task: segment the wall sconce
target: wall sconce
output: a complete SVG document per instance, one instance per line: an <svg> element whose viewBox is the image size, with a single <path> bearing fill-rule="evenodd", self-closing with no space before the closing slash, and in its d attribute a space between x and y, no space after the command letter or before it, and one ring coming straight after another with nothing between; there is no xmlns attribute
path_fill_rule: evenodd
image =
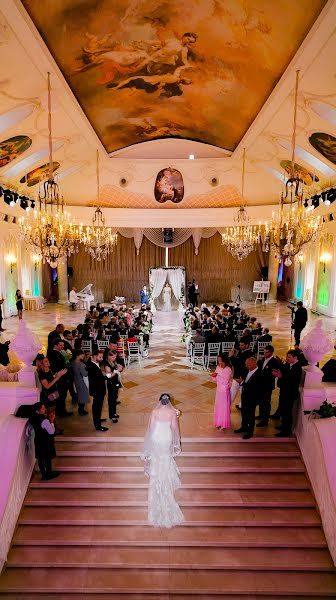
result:
<svg viewBox="0 0 336 600"><path fill-rule="evenodd" d="M6 261L10 266L10 271L12 275L13 272L13 268L16 264L17 260L15 255L13 254L8 254L5 259Z"/></svg>
<svg viewBox="0 0 336 600"><path fill-rule="evenodd" d="M302 265L304 261L304 256L302 251L298 253L297 257L297 261L299 265L299 269L301 270L302 269Z"/></svg>
<svg viewBox="0 0 336 600"><path fill-rule="evenodd" d="M326 264L330 262L332 258L332 255L328 252L324 251L320 256L320 263L324 264L323 265L323 272L325 272L326 268Z"/></svg>
<svg viewBox="0 0 336 600"><path fill-rule="evenodd" d="M32 258L34 265L34 270L36 271L40 261L40 256L36 254L34 254Z"/></svg>

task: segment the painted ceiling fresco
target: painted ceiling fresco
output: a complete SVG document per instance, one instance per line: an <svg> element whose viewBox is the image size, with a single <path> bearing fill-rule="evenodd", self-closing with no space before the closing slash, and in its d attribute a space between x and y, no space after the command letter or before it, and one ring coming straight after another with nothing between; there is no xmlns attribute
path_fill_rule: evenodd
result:
<svg viewBox="0 0 336 600"><path fill-rule="evenodd" d="M195 140L230 150L234 149L260 110L324 6L327 0L281 0L275 3L267 0L130 0L21 0L54 57L88 118L108 152L141 142L164 137L177 137Z"/></svg>
<svg viewBox="0 0 336 600"><path fill-rule="evenodd" d="M0 168L5 166L17 158L21 154L27 150L31 146L32 142L30 137L22 135L19 135L5 140L0 142Z"/></svg>

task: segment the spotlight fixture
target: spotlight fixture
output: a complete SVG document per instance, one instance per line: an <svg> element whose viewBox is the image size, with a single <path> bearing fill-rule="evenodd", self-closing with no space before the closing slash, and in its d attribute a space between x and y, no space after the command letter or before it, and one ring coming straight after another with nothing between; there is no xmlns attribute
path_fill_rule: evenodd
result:
<svg viewBox="0 0 336 600"><path fill-rule="evenodd" d="M33 200L31 200L31 208L34 209L35 207L35 201Z"/></svg>
<svg viewBox="0 0 336 600"><path fill-rule="evenodd" d="M15 205L14 199L13 197L13 193L9 190L5 189L7 190L4 190L4 199L5 203L7 203L11 207Z"/></svg>
<svg viewBox="0 0 336 600"><path fill-rule="evenodd" d="M20 205L23 210L26 210L28 206L28 200L25 196L21 196L19 197L20 203Z"/></svg>
<svg viewBox="0 0 336 600"><path fill-rule="evenodd" d="M309 203L308 205L308 199L305 199L304 202L304 207L307 208L308 208Z"/></svg>

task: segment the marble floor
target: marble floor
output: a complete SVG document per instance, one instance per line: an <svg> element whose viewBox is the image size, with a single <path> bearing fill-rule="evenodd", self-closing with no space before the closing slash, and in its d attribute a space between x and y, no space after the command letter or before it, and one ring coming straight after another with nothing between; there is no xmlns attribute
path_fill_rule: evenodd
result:
<svg viewBox="0 0 336 600"><path fill-rule="evenodd" d="M218 431L213 428L212 422L215 393L215 385L210 377L210 373L198 367L191 369L185 358L185 346L181 341L183 330L181 313L176 312L168 313L158 312L154 318L154 327L151 335L149 357L143 361L142 368L135 363L123 372L124 389L120 392L119 423L110 425L106 433L95 432L90 415L80 418L75 410L74 417L65 419L63 423L66 435L112 436L142 436L148 419L148 414L156 404L161 393L168 392L172 395L176 406L183 412L180 419L182 436L232 436L232 430ZM269 327L272 334L275 353L282 357L290 346L290 311L284 302L262 306L246 305L247 311L261 321L264 327ZM68 328L72 328L84 319L84 311L71 311L68 307L55 304L47 304L43 310L36 312L25 312L24 317L33 331L40 337L42 350L45 350L47 334L58 323L62 322ZM335 337L336 318L318 317L310 313L306 333L311 329L318 318L322 318L325 329L333 341ZM2 335L2 339L11 339L15 334L18 324L16 316L2 321L6 330ZM274 436L273 423L269 427L256 429L255 437ZM240 414L234 405L232 411L232 428L240 425ZM273 405L277 404L277 389L273 395ZM105 406L103 416L107 416Z"/></svg>

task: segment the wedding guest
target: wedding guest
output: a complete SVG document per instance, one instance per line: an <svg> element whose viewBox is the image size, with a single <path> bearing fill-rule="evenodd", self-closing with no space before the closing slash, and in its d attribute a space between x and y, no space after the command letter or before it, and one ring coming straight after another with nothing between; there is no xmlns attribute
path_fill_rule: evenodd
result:
<svg viewBox="0 0 336 600"><path fill-rule="evenodd" d="M239 344L239 350L234 349L229 352L229 356L231 359L231 363L233 367L233 379L231 387L231 402L233 403L238 392L240 388L240 380L243 380L247 374L246 359L251 357L254 355L250 349L250 342L241 341Z"/></svg>
<svg viewBox="0 0 336 600"><path fill-rule="evenodd" d="M272 335L269 334L269 328L264 328L262 331L262 335L258 338L258 342L266 342L271 343L272 341Z"/></svg>
<svg viewBox="0 0 336 600"><path fill-rule="evenodd" d="M260 372L258 368L256 358L251 357L246 359L245 365L247 370L247 374L244 378L240 377L238 381L242 387L241 400L241 415L242 419L240 428L235 430L234 433L244 433L243 439L249 439L253 437L255 422L255 413L260 394L261 385L262 385Z"/></svg>
<svg viewBox="0 0 336 600"><path fill-rule="evenodd" d="M55 330L51 331L48 335L48 350L51 346L52 342L55 338L61 338L64 332L65 328L63 324L61 323L59 324L57 324Z"/></svg>
<svg viewBox="0 0 336 600"><path fill-rule="evenodd" d="M51 371L54 373L67 369L66 361L63 354L64 346L64 341L60 338L55 338L51 344L51 349L48 350L47 356L50 362ZM74 412L66 410L66 400L68 388L68 378L66 375L60 379L58 386L59 397L56 403L56 415L62 417L72 416Z"/></svg>
<svg viewBox="0 0 336 600"><path fill-rule="evenodd" d="M95 429L103 432L109 429L100 424L105 420L101 418L102 409L106 391L106 378L101 369L101 364L103 360L103 351L97 349L93 351L92 356L87 363L87 367L89 379L89 394L93 397L92 410L93 421Z"/></svg>
<svg viewBox="0 0 336 600"><path fill-rule="evenodd" d="M204 337L202 334L201 329L197 329L195 334L196 335L192 336L191 341L190 339L191 344L205 343L206 341L205 335Z"/></svg>
<svg viewBox="0 0 336 600"><path fill-rule="evenodd" d="M300 347L299 345L295 344L294 347L298 352L298 360L301 366L303 367L308 365L309 364L308 361L305 356L303 351Z"/></svg>
<svg viewBox="0 0 336 600"><path fill-rule="evenodd" d="M21 292L21 290L17 289L15 295L16 307L18 312L18 316L20 320L22 319L23 311L23 298Z"/></svg>
<svg viewBox="0 0 336 600"><path fill-rule="evenodd" d="M117 357L117 354L109 350L104 355L104 368L107 379L108 404L109 410L109 417L113 423L118 423L119 415L117 412L117 403L119 390L121 386L120 374L123 369L116 361Z"/></svg>
<svg viewBox="0 0 336 600"><path fill-rule="evenodd" d="M323 376L322 381L325 382L336 382L336 358L330 358L324 365L321 369L323 372ZM334 348L336 351L336 345L335 343Z"/></svg>
<svg viewBox="0 0 336 600"><path fill-rule="evenodd" d="M33 412L30 418L30 422L34 429L35 434L34 438L35 450L35 456L38 462L42 480L50 480L58 476L59 472L52 470L52 459L56 457L54 438L55 431L54 420L54 415L50 415L50 418L47 418L45 406L40 401L32 406Z"/></svg>
<svg viewBox="0 0 336 600"><path fill-rule="evenodd" d="M297 309L294 314L294 318L292 328L294 329L294 333L295 341L296 345L300 345L300 339L302 330L304 329L307 323L308 319L308 315L307 310L303 305L302 301L298 301L296 305Z"/></svg>
<svg viewBox="0 0 336 600"><path fill-rule="evenodd" d="M48 418L53 417L53 422L56 428L56 433L59 434L63 433L63 429L56 426L55 418L57 405L59 397L59 391L58 386L60 379L66 377L68 370L66 369L62 369L54 374L51 369L49 359L45 357L36 360L36 366L41 388L41 401L46 408Z"/></svg>
<svg viewBox="0 0 336 600"><path fill-rule="evenodd" d="M224 354L220 354L218 357L218 363L215 372L211 375L216 381L217 387L216 392L214 412L214 427L222 429L230 427L231 422L230 418L231 398L230 392L231 372L230 360L228 356Z"/></svg>
<svg viewBox="0 0 336 600"><path fill-rule="evenodd" d="M286 437L290 435L292 431L293 419L293 407L299 397L299 387L301 380L302 372L302 368L299 362L299 354L297 350L293 349L288 351L286 357L286 362L279 368L273 370L273 375L278 378L278 387L280 388L279 405L279 411L281 422L281 426L276 428L280 430L276 435L278 437Z"/></svg>
<svg viewBox="0 0 336 600"><path fill-rule="evenodd" d="M89 385L88 372L84 363L85 354L83 350L79 349L73 351L73 359L71 365L71 369L73 377L73 381L76 389L78 401L78 414L81 416L89 414L85 409L85 405L89 403Z"/></svg>
<svg viewBox="0 0 336 600"><path fill-rule="evenodd" d="M261 375L261 384L259 404L259 418L260 422L255 426L259 427L263 427L267 426L270 417L272 392L275 388L275 378L272 370L278 368L279 364L277 360L274 356L274 347L271 345L267 345L264 350L264 357L258 361L258 365Z"/></svg>

